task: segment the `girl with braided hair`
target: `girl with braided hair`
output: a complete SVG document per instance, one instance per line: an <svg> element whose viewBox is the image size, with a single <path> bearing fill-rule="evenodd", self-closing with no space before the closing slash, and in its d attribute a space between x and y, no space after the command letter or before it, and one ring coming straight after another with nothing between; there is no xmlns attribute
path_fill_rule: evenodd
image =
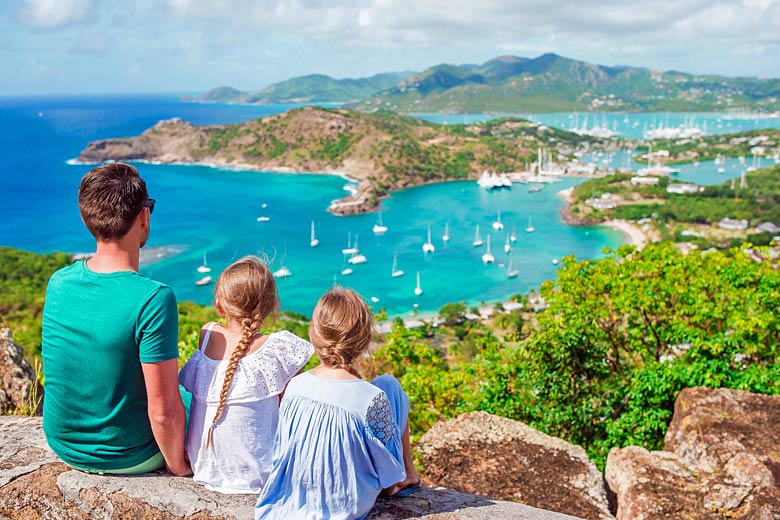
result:
<svg viewBox="0 0 780 520"><path fill-rule="evenodd" d="M371 382L362 380L353 364L368 348L371 340L372 316L365 302L354 291L336 286L324 294L314 310L308 334L321 361L319 366L292 379L281 403L272 471L255 507L255 520L328 518L342 520L362 519L367 515L381 492L391 495L406 495L419 489L421 482L412 463L408 427L409 399L396 379L389 375L380 376Z"/></svg>
<svg viewBox="0 0 780 520"><path fill-rule="evenodd" d="M186 445L186 451L194 473L194 480L212 490L224 493L259 493L271 469L274 437L277 425L280 398L291 378L297 374L313 354L312 344L286 331L263 335L260 330L261 326L276 315L279 305L275 281L267 266L258 257L248 256L228 266L217 280L215 287L215 306L218 314L225 319L225 324L207 323L201 330L199 347L179 373L179 382L193 394Z"/></svg>

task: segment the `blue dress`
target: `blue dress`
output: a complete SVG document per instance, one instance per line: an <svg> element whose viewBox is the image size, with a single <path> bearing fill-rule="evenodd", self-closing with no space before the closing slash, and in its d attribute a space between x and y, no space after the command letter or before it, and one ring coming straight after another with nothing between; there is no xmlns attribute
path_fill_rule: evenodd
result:
<svg viewBox="0 0 780 520"><path fill-rule="evenodd" d="M321 519L348 520L364 518L373 506L381 490L405 479L401 437L408 418L409 400L393 376L380 376L373 384L362 380L334 380L322 378L307 372L292 379L287 387L281 406L275 442L273 468L257 502L255 512L255 519Z"/></svg>

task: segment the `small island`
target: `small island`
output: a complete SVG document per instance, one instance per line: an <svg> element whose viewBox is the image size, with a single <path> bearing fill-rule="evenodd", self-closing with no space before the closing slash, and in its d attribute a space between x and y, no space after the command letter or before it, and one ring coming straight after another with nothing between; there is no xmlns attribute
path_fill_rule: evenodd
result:
<svg viewBox="0 0 780 520"><path fill-rule="evenodd" d="M584 146L609 143L590 136L582 136L517 118L505 118L472 125L441 125L386 111L369 114L349 109L331 109L310 106L238 124L197 126L177 118L161 121L137 137L106 139L90 143L80 154L79 160L88 163L110 161L149 161L173 164L200 164L265 171L341 174L359 183L353 193L332 203L329 210L337 215L351 215L375 210L381 199L400 189L439 181L475 179L485 170L501 172L523 172L531 167L540 147L548 147L550 156L559 160L569 159Z"/></svg>

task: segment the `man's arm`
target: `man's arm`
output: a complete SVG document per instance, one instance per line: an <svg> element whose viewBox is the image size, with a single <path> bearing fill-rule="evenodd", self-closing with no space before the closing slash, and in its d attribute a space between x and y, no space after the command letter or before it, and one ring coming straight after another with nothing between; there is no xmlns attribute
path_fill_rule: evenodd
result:
<svg viewBox="0 0 780 520"><path fill-rule="evenodd" d="M142 367L148 399L148 414L153 434L165 460L168 470L176 476L185 476L193 473L185 457L185 413L177 383L178 367L176 358L155 363L141 363Z"/></svg>

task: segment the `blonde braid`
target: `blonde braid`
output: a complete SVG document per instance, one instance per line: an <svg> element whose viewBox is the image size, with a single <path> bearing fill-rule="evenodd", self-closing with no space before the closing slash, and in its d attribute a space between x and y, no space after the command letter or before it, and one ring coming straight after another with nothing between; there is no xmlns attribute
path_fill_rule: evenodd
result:
<svg viewBox="0 0 780 520"><path fill-rule="evenodd" d="M212 441L212 432L223 412L226 404L228 393L240 359L243 358L251 343L252 339L262 323L262 319L258 317L252 318L245 318L241 320L242 330L242 334L238 344L233 351L229 360L220 394L220 401L212 423L208 431L205 448L208 449Z"/></svg>

